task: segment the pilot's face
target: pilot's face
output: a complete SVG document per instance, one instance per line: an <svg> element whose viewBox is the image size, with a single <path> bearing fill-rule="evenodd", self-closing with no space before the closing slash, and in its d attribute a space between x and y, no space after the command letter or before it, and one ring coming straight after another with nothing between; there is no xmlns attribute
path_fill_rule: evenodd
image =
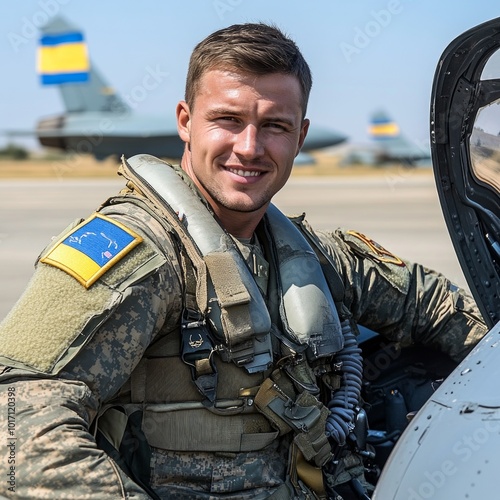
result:
<svg viewBox="0 0 500 500"><path fill-rule="evenodd" d="M242 214L261 218L272 197L283 187L290 175L294 159L303 144L309 124L302 116L301 88L297 77L278 73L258 76L220 70L211 70L202 75L194 104L190 109L184 101L177 106L179 135L190 146L183 159L183 167L192 178L224 223L235 217L245 220Z"/></svg>

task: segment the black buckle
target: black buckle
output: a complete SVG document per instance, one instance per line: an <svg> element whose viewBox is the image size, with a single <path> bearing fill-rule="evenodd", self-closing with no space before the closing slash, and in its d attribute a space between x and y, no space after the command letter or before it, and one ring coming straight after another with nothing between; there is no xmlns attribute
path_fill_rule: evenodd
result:
<svg viewBox="0 0 500 500"><path fill-rule="evenodd" d="M192 378L199 392L213 404L215 400L217 381L217 372L213 359L214 345L204 317L198 312L193 310L185 309L182 314L181 325L181 358L191 368Z"/></svg>

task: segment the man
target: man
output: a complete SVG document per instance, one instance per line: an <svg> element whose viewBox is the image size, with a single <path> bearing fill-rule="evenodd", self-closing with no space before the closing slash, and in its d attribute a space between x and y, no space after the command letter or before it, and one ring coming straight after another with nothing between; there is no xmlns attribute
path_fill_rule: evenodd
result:
<svg viewBox="0 0 500 500"><path fill-rule="evenodd" d="M9 440L3 463L9 475L0 488L5 497L42 498L313 498L322 494L321 467L328 476L329 495L343 479L332 465L344 456L358 413L362 366L354 334L357 321L404 345L419 341L461 359L487 331L471 299L438 274L394 257L357 232L314 233L301 218L291 222L270 204L272 197L285 185L310 125L305 116L311 81L310 70L295 44L277 29L260 23L227 27L207 37L193 50L187 78L185 100L177 105L178 131L186 146L179 170L144 155L122 164L128 187L80 225L73 225L43 251L32 282L0 328L0 361L5 365L2 374L2 426Z"/></svg>

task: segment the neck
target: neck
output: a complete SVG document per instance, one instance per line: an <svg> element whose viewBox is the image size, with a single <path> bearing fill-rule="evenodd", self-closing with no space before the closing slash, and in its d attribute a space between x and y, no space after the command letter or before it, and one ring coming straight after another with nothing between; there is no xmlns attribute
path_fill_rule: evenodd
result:
<svg viewBox="0 0 500 500"><path fill-rule="evenodd" d="M211 207L219 222L225 230L235 238L246 238L248 239L252 237L256 228L267 210L269 203L262 207L254 211L245 212L233 210L225 207L213 200L200 184L193 173L190 163L190 154L187 147L181 160L181 167L191 179L197 187L199 192L205 199Z"/></svg>
<svg viewBox="0 0 500 500"><path fill-rule="evenodd" d="M224 229L236 238L245 239L250 239L253 235L267 208L267 206L254 212L237 212L218 207L212 207Z"/></svg>

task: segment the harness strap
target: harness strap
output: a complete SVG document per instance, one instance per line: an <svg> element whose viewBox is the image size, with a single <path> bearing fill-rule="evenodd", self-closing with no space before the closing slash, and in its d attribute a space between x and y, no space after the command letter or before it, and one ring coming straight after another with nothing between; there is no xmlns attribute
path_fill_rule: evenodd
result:
<svg viewBox="0 0 500 500"><path fill-rule="evenodd" d="M237 265L231 254L223 252L215 252L205 255L205 262L208 269L210 277L214 286L217 291L217 295L222 312L221 318L223 323L223 330L225 334L225 343L230 350L240 343L248 339L247 325L251 324L250 311L247 306L251 298L249 293L241 279L239 270ZM231 336L226 333L231 331Z"/></svg>
<svg viewBox="0 0 500 500"><path fill-rule="evenodd" d="M249 414L242 413L238 414L220 415L207 410L202 406L198 408L181 409L172 411L159 411L158 406L152 405L145 408L143 416L143 429L148 442L151 446L174 451L240 452L256 451L264 448L276 440L278 432L274 430L264 416L257 413Z"/></svg>
<svg viewBox="0 0 500 500"><path fill-rule="evenodd" d="M123 158L119 172L126 178L134 183L152 202L160 213L172 226L196 271L196 296L198 307L201 313L210 317L218 336L224 340L229 349L238 344L268 333L271 327L270 320L262 311L266 311L265 303L251 274L246 266L239 266L236 262L239 252L234 242L215 219L213 214L195 193L195 189L169 165L149 155L136 155L127 161ZM217 286L213 283L212 273L217 281ZM208 296L212 302L208 308ZM221 281L224 285L219 289Z"/></svg>
<svg viewBox="0 0 500 500"><path fill-rule="evenodd" d="M305 213L298 216L289 217L311 244L311 246L315 252L320 262L321 267L326 278L334 301L340 316L344 319L351 316L350 312L344 304L344 299L345 289L343 281L332 258L323 246L321 241L305 218Z"/></svg>
<svg viewBox="0 0 500 500"><path fill-rule="evenodd" d="M155 191L147 182L132 171L124 158L122 158L122 162L118 170L127 180L129 185L143 193L150 201L161 216L165 218L174 229L177 236L180 240L196 270L197 275L196 284L196 302L202 313L205 312L207 307L207 271L205 263L202 256L197 250L196 245L182 223L183 214L177 213L167 204L161 202L161 199ZM165 168L170 168L166 164Z"/></svg>
<svg viewBox="0 0 500 500"><path fill-rule="evenodd" d="M210 405L213 405L215 401L217 384L217 371L213 359L213 354L215 349L204 317L199 312L185 308L181 321L181 357L183 361L191 367L193 381L201 394L208 400Z"/></svg>
<svg viewBox="0 0 500 500"><path fill-rule="evenodd" d="M301 491L303 484L317 495L313 498L326 498L324 485L322 468L316 466L305 460L305 459L302 453L295 443L292 443L290 451L290 461L289 465L290 475L290 480L296 490Z"/></svg>

